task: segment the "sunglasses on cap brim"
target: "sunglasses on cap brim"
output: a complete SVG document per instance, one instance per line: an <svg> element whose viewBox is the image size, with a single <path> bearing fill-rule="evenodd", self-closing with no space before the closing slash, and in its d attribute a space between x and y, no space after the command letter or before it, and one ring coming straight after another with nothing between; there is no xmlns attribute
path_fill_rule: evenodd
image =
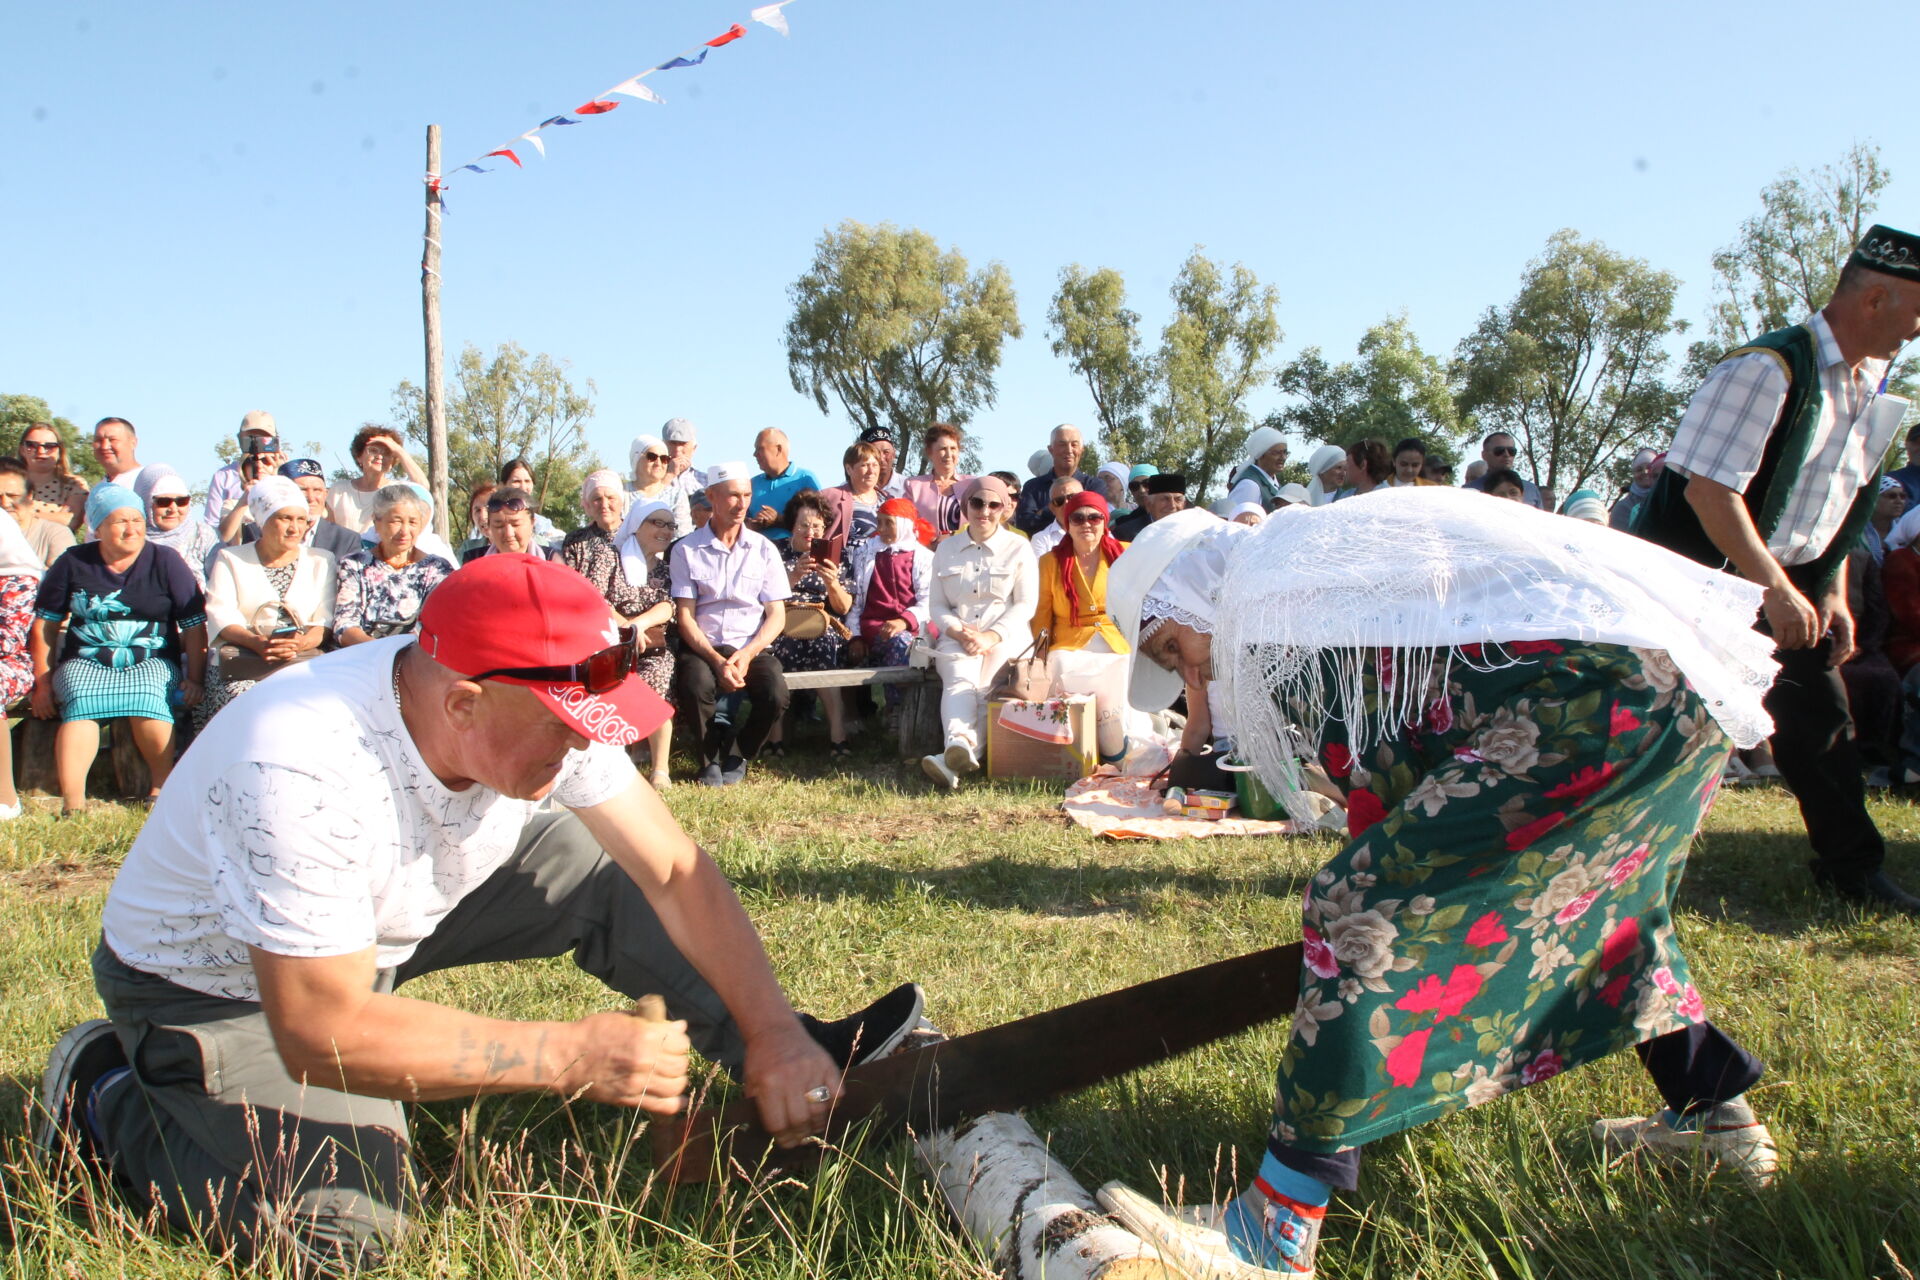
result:
<svg viewBox="0 0 1920 1280"><path fill-rule="evenodd" d="M515 496L503 498L488 498L486 502L486 510L490 512L503 511L509 511L516 512L528 510L530 504L523 498Z"/></svg>
<svg viewBox="0 0 1920 1280"><path fill-rule="evenodd" d="M635 669L639 655L638 633L634 627L622 626L618 643L591 655L583 661L565 666L549 667L498 668L468 677L476 682L497 677L521 680L581 685L589 694L604 694L618 688Z"/></svg>

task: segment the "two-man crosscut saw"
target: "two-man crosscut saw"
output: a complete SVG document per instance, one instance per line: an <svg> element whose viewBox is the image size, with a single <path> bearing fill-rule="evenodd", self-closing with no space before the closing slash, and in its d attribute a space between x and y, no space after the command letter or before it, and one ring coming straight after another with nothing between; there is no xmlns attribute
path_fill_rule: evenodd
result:
<svg viewBox="0 0 1920 1280"><path fill-rule="evenodd" d="M1166 1059L1262 1023L1290 1015L1297 1003L1301 945L1293 943L1190 969L949 1040L942 1040L847 1070L825 1134L829 1141L856 1124L868 1123L875 1134L906 1126L921 1134L947 1128L972 1115L1024 1108ZM695 1134L711 1125L745 1150L770 1144L751 1099L738 1099L715 1115L701 1113L689 1118L688 1129Z"/></svg>

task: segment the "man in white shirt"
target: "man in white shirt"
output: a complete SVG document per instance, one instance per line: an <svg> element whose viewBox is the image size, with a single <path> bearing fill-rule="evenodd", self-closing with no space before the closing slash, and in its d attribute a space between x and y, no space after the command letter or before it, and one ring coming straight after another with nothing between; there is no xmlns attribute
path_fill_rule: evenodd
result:
<svg viewBox="0 0 1920 1280"><path fill-rule="evenodd" d="M633 672L635 638L612 627L601 595L570 569L531 557L502 555L458 571L422 608L420 635L368 642L287 671L249 695L245 714L216 717L168 781L109 894L93 973L110 1017L70 1031L48 1065L42 1146L102 1162L143 1212L266 1269L301 1273L376 1265L405 1222L406 1101L537 1091L670 1115L682 1108L690 1045L743 1079L768 1130L788 1145L821 1128L846 1062L917 1020L919 997L909 984L851 1024L812 1022L790 1008L732 888L635 772L623 749L672 714ZM571 1021L515 1022L392 994L396 986L427 972L475 963L566 954L628 999L662 994L671 1022L607 1011ZM562 812L536 811L551 796Z"/></svg>
<svg viewBox="0 0 1920 1280"><path fill-rule="evenodd" d="M1069 476L1055 478L1049 494L1048 505L1052 520L1046 527L1033 534L1029 543L1032 552L1036 559L1054 549L1066 534L1067 530L1061 522L1061 511L1067 499L1083 490L1083 486L1077 478Z"/></svg>
<svg viewBox="0 0 1920 1280"><path fill-rule="evenodd" d="M1767 696L1774 760L1799 803L1813 853L1812 874L1845 897L1886 910L1920 916L1920 899L1899 886L1884 870L1885 844L1865 805L1862 771L1845 687L1839 671L1855 650L1846 565L1878 497L1877 472L1896 435L1907 402L1884 393L1888 370L1903 346L1920 334L1920 237L1875 225L1848 260L1827 306L1800 325L1761 336L1718 363L1689 404L1635 529L1642 537L1765 586L1762 626L1775 640L1781 670Z"/></svg>
<svg viewBox="0 0 1920 1280"><path fill-rule="evenodd" d="M113 483L131 487L141 468L137 458L137 434L132 424L123 418L107 417L97 423L93 432L92 449L107 479Z"/></svg>

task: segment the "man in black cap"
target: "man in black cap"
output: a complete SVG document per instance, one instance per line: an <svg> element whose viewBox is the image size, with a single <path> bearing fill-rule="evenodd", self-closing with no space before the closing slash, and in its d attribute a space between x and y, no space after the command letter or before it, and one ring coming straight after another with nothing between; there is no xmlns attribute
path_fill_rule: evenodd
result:
<svg viewBox="0 0 1920 1280"><path fill-rule="evenodd" d="M1765 704L1775 723L1773 757L1798 801L1814 853L1813 876L1848 898L1885 909L1920 915L1920 899L1901 888L1883 870L1885 845L1865 806L1863 775L1840 668L1854 651L1854 624L1847 603L1846 555L1857 544L1877 498L1877 471L1897 432L1907 401L1885 394L1887 372L1903 346L1920 334L1920 237L1875 225L1846 262L1828 305L1803 323L1764 335L1728 354L1692 398L1640 520L1640 535L1705 563L1722 566L1766 587L1760 627L1775 638L1781 670Z"/></svg>
<svg viewBox="0 0 1920 1280"><path fill-rule="evenodd" d="M1184 509L1187 505L1185 478L1183 474L1163 472L1147 478L1144 483L1145 492L1140 507L1113 522L1112 531L1115 538L1123 542L1131 541L1152 522Z"/></svg>
<svg viewBox="0 0 1920 1280"><path fill-rule="evenodd" d="M873 446L881 466L881 470L877 483L878 489L888 497L905 497L904 478L896 474L897 446L894 435L890 428L883 426L873 426L861 431L857 442Z"/></svg>

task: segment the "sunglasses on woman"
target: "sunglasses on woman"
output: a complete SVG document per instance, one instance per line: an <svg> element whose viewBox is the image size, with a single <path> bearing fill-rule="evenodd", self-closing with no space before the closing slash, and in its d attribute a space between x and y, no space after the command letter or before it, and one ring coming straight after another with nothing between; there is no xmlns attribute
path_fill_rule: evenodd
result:
<svg viewBox="0 0 1920 1280"><path fill-rule="evenodd" d="M642 455L644 461L655 463L664 463L670 461L669 456L662 453L657 453L649 452Z"/></svg>
<svg viewBox="0 0 1920 1280"><path fill-rule="evenodd" d="M603 694L618 688L634 670L638 656L637 631L631 626L622 626L618 643L591 655L583 661L564 666L552 667L503 668L479 673L469 678L475 681L504 676L509 678L581 685L589 694Z"/></svg>
<svg viewBox="0 0 1920 1280"><path fill-rule="evenodd" d="M1000 511L1005 504L997 500L989 500L976 497L969 500L969 505L973 510L990 511Z"/></svg>
<svg viewBox="0 0 1920 1280"><path fill-rule="evenodd" d="M1069 523L1076 525L1090 525L1104 523L1105 517L1096 511L1081 510L1073 513L1069 518Z"/></svg>
<svg viewBox="0 0 1920 1280"><path fill-rule="evenodd" d="M157 509L166 508L184 508L190 505L191 498L187 496L156 496L150 499L153 507Z"/></svg>
<svg viewBox="0 0 1920 1280"><path fill-rule="evenodd" d="M486 502L486 511L491 512L505 511L516 512L528 510L528 502L524 498L517 496L509 497L489 497Z"/></svg>
<svg viewBox="0 0 1920 1280"><path fill-rule="evenodd" d="M57 453L60 448L60 442L56 441L23 441L20 446L23 452L31 451L37 453Z"/></svg>

